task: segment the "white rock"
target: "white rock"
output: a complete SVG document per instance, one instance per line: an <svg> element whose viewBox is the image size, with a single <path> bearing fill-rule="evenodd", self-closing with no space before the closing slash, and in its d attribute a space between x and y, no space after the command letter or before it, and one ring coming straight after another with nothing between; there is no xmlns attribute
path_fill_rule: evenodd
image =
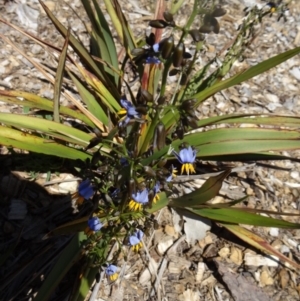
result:
<svg viewBox="0 0 300 301"><path fill-rule="evenodd" d="M157 246L157 252L161 255L163 255L170 247L171 246L173 245L173 238L171 236L165 235L164 237L163 235L162 241L159 242Z"/></svg>
<svg viewBox="0 0 300 301"><path fill-rule="evenodd" d="M69 181L60 183L58 186L58 191L61 193L73 193L77 191L78 184L77 180L73 180L75 181ZM63 179L66 180L72 180L73 178L73 176L71 175L65 175L67 176Z"/></svg>
<svg viewBox="0 0 300 301"><path fill-rule="evenodd" d="M261 255L246 253L244 257L244 259L245 265L252 266L264 266L277 267L278 265L278 258L274 256L269 256L274 258L274 260L270 259L272 258L265 257Z"/></svg>
<svg viewBox="0 0 300 301"><path fill-rule="evenodd" d="M204 262L200 262L199 261L198 266L196 277L196 281L197 283L201 283L203 278L206 267L205 263Z"/></svg>
<svg viewBox="0 0 300 301"><path fill-rule="evenodd" d="M268 93L266 94L265 95L266 99L271 102L274 103L279 103L279 97L277 95L269 93Z"/></svg>
<svg viewBox="0 0 300 301"><path fill-rule="evenodd" d="M289 73L295 77L296 79L300 81L300 67L293 67L293 68L289 70Z"/></svg>
<svg viewBox="0 0 300 301"><path fill-rule="evenodd" d="M278 237L279 233L279 229L277 228L270 228L269 233L270 235L274 237Z"/></svg>
<svg viewBox="0 0 300 301"><path fill-rule="evenodd" d="M17 14L20 22L24 27L29 28L35 30L37 30L38 22L37 22L39 14L39 13L37 10L33 9L25 4L18 4L16 7L15 11Z"/></svg>
<svg viewBox="0 0 300 301"><path fill-rule="evenodd" d="M284 245L282 245L280 250L282 254L283 253L290 253L290 248L288 246Z"/></svg>
<svg viewBox="0 0 300 301"><path fill-rule="evenodd" d="M176 211L172 209L173 215L173 222L175 230L179 233L180 232L182 228L182 224L183 224L185 235L186 233L186 240L189 244L193 245L197 241L201 240L202 239L206 236L206 232L211 229L211 221L191 213L182 211L178 209L176 209ZM182 223L182 221L183 220L186 222Z"/></svg>
<svg viewBox="0 0 300 301"><path fill-rule="evenodd" d="M297 171L292 171L290 174L290 176L294 179L298 179L299 177L299 172Z"/></svg>

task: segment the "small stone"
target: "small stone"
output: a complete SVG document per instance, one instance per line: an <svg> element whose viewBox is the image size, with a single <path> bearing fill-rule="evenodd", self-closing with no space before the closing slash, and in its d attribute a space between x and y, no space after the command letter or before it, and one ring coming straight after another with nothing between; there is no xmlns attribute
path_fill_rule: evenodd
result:
<svg viewBox="0 0 300 301"><path fill-rule="evenodd" d="M260 276L260 283L262 286L273 285L274 281L273 277L271 276L269 271L268 270L264 270L264 272L263 270Z"/></svg>
<svg viewBox="0 0 300 301"><path fill-rule="evenodd" d="M298 67L292 67L294 68L290 69L289 73L295 77L296 79L300 81L300 68Z"/></svg>
<svg viewBox="0 0 300 301"><path fill-rule="evenodd" d="M219 256L223 258L227 258L228 257L230 253L230 249L227 247L222 248L219 252L218 251Z"/></svg>
<svg viewBox="0 0 300 301"><path fill-rule="evenodd" d="M292 171L290 174L290 176L294 179L298 179L299 177L299 172L297 171Z"/></svg>
<svg viewBox="0 0 300 301"><path fill-rule="evenodd" d="M235 263L237 265L241 265L243 261L243 255L241 250L233 246L232 248L231 246L231 252L230 257L229 257L231 261Z"/></svg>
<svg viewBox="0 0 300 301"><path fill-rule="evenodd" d="M270 228L269 233L270 235L274 237L278 237L279 233L279 229L277 228Z"/></svg>
<svg viewBox="0 0 300 301"><path fill-rule="evenodd" d="M170 236L175 237L177 237L178 236L176 230L175 232L175 228L173 226L167 225L166 225L164 229L165 233Z"/></svg>
<svg viewBox="0 0 300 301"><path fill-rule="evenodd" d="M265 95L266 99L271 102L274 103L279 103L279 98L278 96L273 94L268 93L266 94Z"/></svg>

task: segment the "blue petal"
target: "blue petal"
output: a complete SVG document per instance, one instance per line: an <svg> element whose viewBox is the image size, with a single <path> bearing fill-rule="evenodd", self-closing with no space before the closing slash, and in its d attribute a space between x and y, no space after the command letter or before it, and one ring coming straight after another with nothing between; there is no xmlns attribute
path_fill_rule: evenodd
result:
<svg viewBox="0 0 300 301"><path fill-rule="evenodd" d="M192 149L192 147L190 146L187 148L182 149L179 153L179 158L180 156L181 162L179 162L183 164L188 163L194 163L195 161L196 155L196 151Z"/></svg>
<svg viewBox="0 0 300 301"><path fill-rule="evenodd" d="M93 218L89 218L88 223L89 228L93 231L99 231L102 227L103 226L98 217L91 217Z"/></svg>
<svg viewBox="0 0 300 301"><path fill-rule="evenodd" d="M153 45L152 48L154 51L155 52L159 52L159 43L157 43Z"/></svg>
<svg viewBox="0 0 300 301"><path fill-rule="evenodd" d="M89 199L94 193L94 190L91 184L89 179L84 180L86 181L81 182L78 188L79 195L85 198L85 199Z"/></svg>
<svg viewBox="0 0 300 301"><path fill-rule="evenodd" d="M140 244L140 240L135 236L130 236L129 239L130 245L133 246L138 244L139 242Z"/></svg>
<svg viewBox="0 0 300 301"><path fill-rule="evenodd" d="M180 154L176 153L178 152L173 151L172 153L173 153L181 164L185 164L184 163L181 159Z"/></svg>
<svg viewBox="0 0 300 301"><path fill-rule="evenodd" d="M147 57L145 61L146 64L160 64L161 62L158 58L152 57Z"/></svg>
<svg viewBox="0 0 300 301"><path fill-rule="evenodd" d="M127 115L125 119L120 122L119 125L121 127L125 127L129 122L131 118Z"/></svg>
<svg viewBox="0 0 300 301"><path fill-rule="evenodd" d="M105 273L109 276L110 276L116 273L117 271L117 266L110 264L109 264L105 271Z"/></svg>
<svg viewBox="0 0 300 301"><path fill-rule="evenodd" d="M127 111L130 107L131 106L132 106L131 102L130 102L126 99L121 98L120 102L121 102L122 107L126 109Z"/></svg>
<svg viewBox="0 0 300 301"><path fill-rule="evenodd" d="M140 243L140 242L142 239L144 235L143 231L139 230L138 230L132 234L129 238L130 245L133 246L139 243Z"/></svg>
<svg viewBox="0 0 300 301"><path fill-rule="evenodd" d="M140 241L142 239L144 235L143 231L139 230L138 229L135 233L135 234L138 238Z"/></svg>
<svg viewBox="0 0 300 301"><path fill-rule="evenodd" d="M138 203L144 204L148 202L148 193L147 189L144 189L143 191L135 193L136 194L132 194L132 199Z"/></svg>
<svg viewBox="0 0 300 301"><path fill-rule="evenodd" d="M153 188L154 195L156 195L160 190L160 184L158 181Z"/></svg>

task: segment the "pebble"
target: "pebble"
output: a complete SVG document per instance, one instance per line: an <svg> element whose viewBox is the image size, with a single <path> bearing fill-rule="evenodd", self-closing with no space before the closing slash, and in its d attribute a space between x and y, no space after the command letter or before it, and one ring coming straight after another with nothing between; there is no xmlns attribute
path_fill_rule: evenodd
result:
<svg viewBox="0 0 300 301"><path fill-rule="evenodd" d="M271 102L275 103L279 103L279 97L277 95L268 93L266 94L265 95L266 99Z"/></svg>
<svg viewBox="0 0 300 301"><path fill-rule="evenodd" d="M270 228L269 233L270 235L274 237L278 237L279 233L279 229L277 228Z"/></svg>
<svg viewBox="0 0 300 301"><path fill-rule="evenodd" d="M294 67L288 72L298 80L300 81L300 67Z"/></svg>

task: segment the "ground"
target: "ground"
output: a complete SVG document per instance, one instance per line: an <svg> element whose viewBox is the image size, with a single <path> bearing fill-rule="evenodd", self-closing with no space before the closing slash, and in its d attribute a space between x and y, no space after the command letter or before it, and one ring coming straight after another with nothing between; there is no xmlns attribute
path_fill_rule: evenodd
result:
<svg viewBox="0 0 300 301"><path fill-rule="evenodd" d="M118 281L110 285L106 279L102 279L97 296L100 300L251 300L300 300L300 278L298 272L263 256L216 225L206 232L203 239L193 242L187 239L188 233L178 229L174 213L165 208L158 216L159 228L145 239L146 248L139 254L129 254L126 262L120 257L121 274ZM1 228L0 249L7 252L6 246L11 242L20 240L14 260L4 265L0 274L5 280L0 290L5 289L4 300L26 300L26 294L33 294L40 286L44 274L62 245L68 241L68 237L41 240L47 230L59 221L66 220L73 212L69 205L68 193L75 191L77 178L71 177L69 166L59 175L47 174L42 162L35 161L36 166L26 166L22 155L8 156L2 147L0 184ZM300 57L296 56L283 64L247 82L215 95L199 108L200 118L228 113L271 113L298 116L300 107ZM290 212L295 212L299 207L299 190L300 184L299 163L288 161L235 164L236 171L224 182L218 201L249 195L247 207ZM286 22L278 21L276 15L265 20L250 48L246 50L244 60L233 65L233 73L246 68L279 53L300 45L300 1L291 1ZM51 99L53 95L53 88L33 66L2 39L0 39L0 89L16 89L34 92ZM57 46L62 46L62 40L35 0L9 1L0 7L0 17L35 33L40 39L45 39ZM208 35L206 51L198 62L199 66L219 53L232 40L243 17L245 5L256 3L263 5L267 2L228 0L221 3L228 13L220 19L221 29L218 35ZM79 1L45 1L47 5L64 24L68 24L85 45L89 45L85 26L78 19L88 22ZM271 245L291 259L299 263L300 230L284 230L248 227L268 241ZM152 18L155 1L121 0L121 4L136 35L143 36L148 28L146 22ZM45 64L50 68L55 66L55 59L45 52L43 48L4 24L0 23L0 34L10 39L28 55ZM210 171L202 162L197 162L198 175L183 184L178 183L179 189L190 189L203 183L206 173L213 172L214 162ZM191 4L188 0L175 18L178 23L183 24L191 10ZM0 102L0 112L21 112L19 107ZM66 279L61 290L64 294L71 285ZM300 158L300 151L282 154ZM289 221L299 222L299 217L284 217ZM22 284L24 291L16 293L16 287ZM53 161L53 170L62 163ZM60 294L52 299L62 300ZM17 270L19 278L13 277ZM190 40L191 51L193 46Z"/></svg>

